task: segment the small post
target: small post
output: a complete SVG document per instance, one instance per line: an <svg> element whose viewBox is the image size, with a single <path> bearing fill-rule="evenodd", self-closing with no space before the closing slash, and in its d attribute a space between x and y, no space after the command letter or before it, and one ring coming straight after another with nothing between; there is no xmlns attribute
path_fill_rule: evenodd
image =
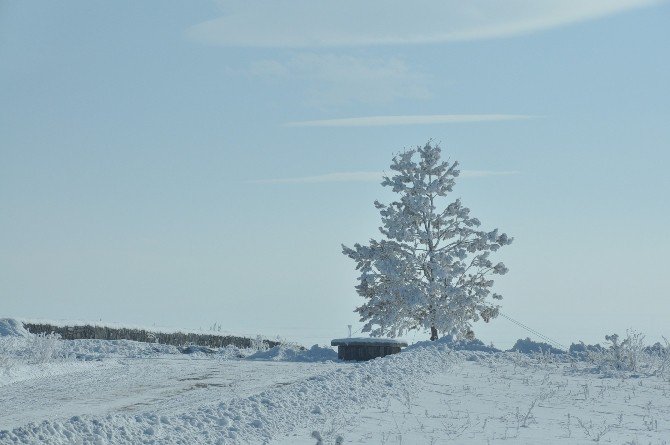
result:
<svg viewBox="0 0 670 445"><path fill-rule="evenodd" d="M348 326L349 335L348 335L350 339L352 335L352 325L350 324L346 326Z"/></svg>

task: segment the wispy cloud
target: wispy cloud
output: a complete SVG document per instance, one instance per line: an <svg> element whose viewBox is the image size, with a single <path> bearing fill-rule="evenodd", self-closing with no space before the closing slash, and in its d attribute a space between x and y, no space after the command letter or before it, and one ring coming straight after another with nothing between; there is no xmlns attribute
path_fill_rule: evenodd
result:
<svg viewBox="0 0 670 445"><path fill-rule="evenodd" d="M508 0L504 2L497 0L368 0L363 2L356 0L256 0L226 0L224 4L225 16L198 24L186 30L188 37L204 43L227 46L284 47L309 47L430 43L499 38L525 34L594 19L661 2L657 0Z"/></svg>
<svg viewBox="0 0 670 445"><path fill-rule="evenodd" d="M246 183L261 184L290 184L321 183L344 182L380 182L386 173L378 171L359 171L357 172L338 172L312 176L308 176L288 178L279 178L250 180ZM506 176L519 174L519 171L501 171L479 170L462 170L459 177L464 178L478 178L494 176Z"/></svg>
<svg viewBox="0 0 670 445"><path fill-rule="evenodd" d="M427 77L418 69L409 67L405 60L397 57L361 57L349 55L333 54L300 53L283 60L260 60L253 63L249 71L252 75L268 79L274 82L278 80L300 82L300 89L304 91L306 102L316 106L329 105L340 105L344 103L389 103L398 99L426 99L431 96L424 85Z"/></svg>
<svg viewBox="0 0 670 445"><path fill-rule="evenodd" d="M389 116L375 116L333 119L321 120L299 121L285 123L284 126L289 127L359 127L382 126L413 125L465 123L482 122L509 121L530 119L536 116L513 114L447 114L445 115L411 115Z"/></svg>

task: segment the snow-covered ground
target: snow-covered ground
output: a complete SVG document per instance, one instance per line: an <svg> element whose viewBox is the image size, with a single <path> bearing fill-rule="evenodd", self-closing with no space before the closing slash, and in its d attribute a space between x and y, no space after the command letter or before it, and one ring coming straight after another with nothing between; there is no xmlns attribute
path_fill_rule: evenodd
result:
<svg viewBox="0 0 670 445"><path fill-rule="evenodd" d="M396 355L363 363L338 362L333 349L316 347L305 351L285 346L259 352L227 348L211 353L182 354L174 347L123 341L80 340L64 341L32 336L6 328L0 339L0 444L28 443L77 444L221 444L234 443L315 444L319 435L325 444L346 443L394 444L484 443L613 443L664 444L670 436L670 380L664 369L657 367L637 373L600 369L587 360L545 354L495 353L450 350L448 342L416 344Z"/></svg>
<svg viewBox="0 0 670 445"><path fill-rule="evenodd" d="M663 444L670 440L670 384L661 378L605 378L590 373L580 365L553 363L537 358L530 358L510 353L482 354L460 352L452 354L453 366L428 376L417 391L407 391L399 397L391 397L376 406L363 408L357 418L339 424L339 433L351 443L400 444L433 444L444 443L477 444L502 442L518 444L574 443ZM290 440L277 442L289 444Z"/></svg>
<svg viewBox="0 0 670 445"><path fill-rule="evenodd" d="M0 430L16 428L32 422L40 422L45 419L64 420L76 415L89 414L100 416L116 413L172 415L180 413L187 407L204 405L213 401L227 401L256 394L265 390L296 382L332 368L334 363L300 363L261 361L224 360L207 358L155 357L156 358L120 359L82 363L77 367L63 363L60 374L28 379L2 387L0 395L0 406L20 408L0 411Z"/></svg>

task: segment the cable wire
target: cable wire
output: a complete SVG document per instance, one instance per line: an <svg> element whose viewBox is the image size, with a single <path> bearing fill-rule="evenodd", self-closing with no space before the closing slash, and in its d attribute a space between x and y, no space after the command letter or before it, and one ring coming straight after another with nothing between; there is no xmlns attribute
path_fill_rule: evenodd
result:
<svg viewBox="0 0 670 445"><path fill-rule="evenodd" d="M501 312L499 312L499 315L531 333L539 337L547 342L564 350L567 351L566 347L560 343L544 335L533 329Z"/></svg>

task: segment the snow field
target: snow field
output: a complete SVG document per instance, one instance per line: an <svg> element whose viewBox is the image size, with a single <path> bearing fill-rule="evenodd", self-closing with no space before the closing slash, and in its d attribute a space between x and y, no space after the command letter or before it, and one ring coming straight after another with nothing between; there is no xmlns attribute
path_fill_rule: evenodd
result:
<svg viewBox="0 0 670 445"><path fill-rule="evenodd" d="M589 364L537 355L531 356L507 352L495 354L456 352L452 356L455 363L447 370L426 375L424 384L416 391L409 390L396 397L386 399L376 406L363 409L355 422L346 424L337 432L345 438L345 443L396 444L471 444L494 443L530 444L582 444L605 443L630 444L667 444L670 436L670 381L654 376L635 376L622 374L617 377L606 377L593 371ZM311 444L309 440L294 442L279 440L278 444Z"/></svg>
<svg viewBox="0 0 670 445"><path fill-rule="evenodd" d="M216 404L184 406L181 413L160 415L155 412L145 412L134 415L126 414L115 414L104 416L76 416L64 421L53 420L30 424L13 430L0 432L0 443L36 444L41 443L66 444L74 443L91 444L137 444L178 443L191 444L266 443L277 437L288 436L296 430L319 428L326 430L333 419L356 417L362 406L376 405L391 397L396 397L404 391L417 387L423 377L449 366L451 362L451 352L443 346L417 349L407 353L359 364L340 364L334 369L245 397L234 398ZM328 430L323 436L328 439Z"/></svg>
<svg viewBox="0 0 670 445"><path fill-rule="evenodd" d="M479 443L599 443L666 444L670 435L670 346L658 344L644 348L641 335L632 333L619 340L611 336L609 347L589 347L573 354L498 352L478 342L454 342L447 338L414 344L399 354L363 363L338 362L334 350L316 346L306 350L291 345L262 350L193 348L187 352L171 346L125 341L85 340L63 341L47 336L37 336L21 331L14 322L0 319L0 444L296 444L314 444L320 436L323 445L338 443L406 444ZM527 352L544 345L522 340Z"/></svg>

